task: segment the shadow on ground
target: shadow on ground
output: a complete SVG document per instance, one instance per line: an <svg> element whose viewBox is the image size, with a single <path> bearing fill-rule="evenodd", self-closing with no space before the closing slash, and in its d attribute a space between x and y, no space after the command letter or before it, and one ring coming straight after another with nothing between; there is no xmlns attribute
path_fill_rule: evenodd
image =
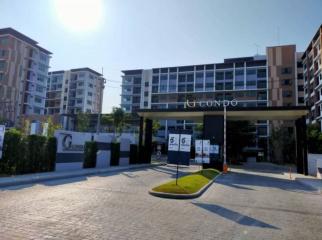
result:
<svg viewBox="0 0 322 240"><path fill-rule="evenodd" d="M237 212L220 206L215 204L197 203L193 203L194 205L218 215L241 225L256 227L265 228L275 229L279 229L279 228L256 219L242 214Z"/></svg>

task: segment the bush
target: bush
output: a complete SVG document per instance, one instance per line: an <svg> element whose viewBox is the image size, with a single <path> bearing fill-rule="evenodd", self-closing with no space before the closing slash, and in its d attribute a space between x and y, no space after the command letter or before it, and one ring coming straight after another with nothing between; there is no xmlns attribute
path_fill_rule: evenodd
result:
<svg viewBox="0 0 322 240"><path fill-rule="evenodd" d="M95 168L96 166L96 160L98 147L96 142L92 141L93 142L87 142L85 143L84 152L84 160L83 167L86 168Z"/></svg>
<svg viewBox="0 0 322 240"><path fill-rule="evenodd" d="M120 143L111 143L111 158L110 165L113 166L117 166L119 165L120 151Z"/></svg>
<svg viewBox="0 0 322 240"><path fill-rule="evenodd" d="M28 137L27 135L28 152L27 157L28 155L28 159L27 163L28 163L26 170L26 173L30 173L43 172L46 170L46 156L45 152L46 148L46 137L42 136L34 135L29 135Z"/></svg>
<svg viewBox="0 0 322 240"><path fill-rule="evenodd" d="M57 139L54 137L49 137L47 141L46 149L47 161L47 171L54 171L55 169L56 158L57 146Z"/></svg>
<svg viewBox="0 0 322 240"><path fill-rule="evenodd" d="M55 137L47 138L43 136L39 136L35 135L25 136L20 132L14 129L10 129L5 133L3 149L3 155L0 161L0 173L9 174L19 174L52 171L54 170L55 166L57 143Z"/></svg>
<svg viewBox="0 0 322 240"><path fill-rule="evenodd" d="M25 154L24 152L25 148L23 146L23 141L21 132L15 129L11 129L7 131L6 132L4 138L2 153L2 157L1 162L0 169L2 173L11 174L15 174L20 173L21 169L22 171L22 166L24 162L24 158Z"/></svg>

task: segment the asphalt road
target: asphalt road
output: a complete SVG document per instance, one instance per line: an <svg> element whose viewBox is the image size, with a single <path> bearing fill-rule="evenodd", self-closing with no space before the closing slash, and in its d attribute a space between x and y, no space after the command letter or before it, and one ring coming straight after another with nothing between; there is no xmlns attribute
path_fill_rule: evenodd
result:
<svg viewBox="0 0 322 240"><path fill-rule="evenodd" d="M251 170L237 169L227 175L219 177L216 182L199 198L194 200L174 200L157 198L147 194L150 188L175 176L175 168L163 167L157 167L153 169L142 169L96 176L46 182L35 185L29 185L0 189L0 240L20 239L163 239L289 239L322 239L322 197L299 183L289 180L277 169L268 168Z"/></svg>

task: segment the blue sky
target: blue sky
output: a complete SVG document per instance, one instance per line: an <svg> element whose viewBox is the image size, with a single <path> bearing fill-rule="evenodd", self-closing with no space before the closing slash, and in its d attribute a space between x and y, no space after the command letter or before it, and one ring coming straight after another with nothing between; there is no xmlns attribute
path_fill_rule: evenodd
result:
<svg viewBox="0 0 322 240"><path fill-rule="evenodd" d="M98 71L104 70L104 75L108 80L104 94L103 112L109 112L113 106L118 106L120 102L120 92L121 70L179 65L221 62L225 58L255 55L258 47L259 54L264 54L266 46L285 44L296 44L298 52L304 50L322 22L322 0L167 0L102 0L102 16L99 26L90 30L80 32L70 31L58 17L57 9L53 7L53 0L0 0L0 27L12 27L39 42L40 45L54 53L51 62L51 70L57 70L82 67L90 67ZM94 15L89 7L88 13L84 14L85 19Z"/></svg>

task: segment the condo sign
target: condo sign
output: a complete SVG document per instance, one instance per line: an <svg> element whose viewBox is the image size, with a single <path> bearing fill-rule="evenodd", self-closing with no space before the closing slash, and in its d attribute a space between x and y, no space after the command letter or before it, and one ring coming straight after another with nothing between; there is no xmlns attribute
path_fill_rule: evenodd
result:
<svg viewBox="0 0 322 240"><path fill-rule="evenodd" d="M235 107L238 105L238 101L236 99L230 100L215 100L199 101L193 100L191 101L187 99L187 100L185 103L185 108L193 108L198 107L202 108L209 107L228 107L230 106Z"/></svg>

